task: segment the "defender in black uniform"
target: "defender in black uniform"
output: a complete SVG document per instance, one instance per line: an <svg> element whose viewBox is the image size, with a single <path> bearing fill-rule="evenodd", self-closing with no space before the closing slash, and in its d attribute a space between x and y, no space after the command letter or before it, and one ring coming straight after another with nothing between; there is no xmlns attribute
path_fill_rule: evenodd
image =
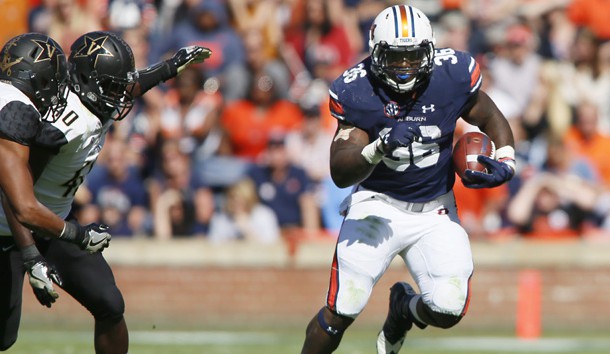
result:
<svg viewBox="0 0 610 354"><path fill-rule="evenodd" d="M129 112L133 104L133 96L142 94L160 82L175 76L183 67L207 58L211 53L203 47L189 47L181 49L173 58L139 72L135 71L133 54L130 48L120 37L108 32L96 31L80 36L72 46L69 61L69 69L72 80L65 110L58 119L42 124L29 142L32 147L30 163L34 177L33 192L38 200L62 218L68 218L75 192L93 166L103 146L105 135L114 121L124 118ZM12 233L20 251L16 250L9 252L10 259L0 281L8 285L0 290L1 296L10 295L10 301L0 304L0 326L2 338L2 348L6 349L15 342L19 324L22 285L24 269L30 273L30 281L41 304L51 307L57 296L53 288L53 280L90 311L95 321L94 347L97 353L126 353L128 349L128 333L124 316L124 302L120 291L116 285L110 268L101 253L90 253L54 237L32 236L31 231L15 222L15 217L9 207L0 214L0 232ZM32 269L36 266L44 270L36 282L32 282Z"/></svg>
<svg viewBox="0 0 610 354"><path fill-rule="evenodd" d="M75 223L67 222L36 199L32 191L33 180L28 163L31 148L36 140L44 138L43 126L58 119L65 108L68 89L68 75L65 55L57 43L46 35L34 33L27 33L13 38L6 43L0 52L0 157L0 185L3 193L2 200L4 207L16 216L12 221L16 228L25 225L39 234L62 239L60 243L91 252L100 251L108 245L110 234L98 225L81 226ZM44 299L58 295L52 289L44 290L44 286L52 278L58 281L57 275L35 254L24 252L25 266L11 236L10 230L7 226L0 231L0 350L6 350L16 341L20 312L23 275L27 267L37 297Z"/></svg>

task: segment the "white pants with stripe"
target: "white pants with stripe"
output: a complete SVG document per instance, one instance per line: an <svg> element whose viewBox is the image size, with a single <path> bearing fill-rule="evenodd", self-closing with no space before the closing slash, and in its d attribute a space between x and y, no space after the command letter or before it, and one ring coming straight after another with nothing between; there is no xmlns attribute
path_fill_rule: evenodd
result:
<svg viewBox="0 0 610 354"><path fill-rule="evenodd" d="M383 194L360 189L347 198L343 205L346 216L339 235L332 267L330 285L327 297L327 305L338 314L355 318L361 313L369 299L373 288L397 254L402 258L421 292L423 300L433 311L455 315L463 315L467 306L469 294L469 280L473 271L473 262L468 236L459 223L454 196L451 192L425 205L413 205L393 199Z"/></svg>

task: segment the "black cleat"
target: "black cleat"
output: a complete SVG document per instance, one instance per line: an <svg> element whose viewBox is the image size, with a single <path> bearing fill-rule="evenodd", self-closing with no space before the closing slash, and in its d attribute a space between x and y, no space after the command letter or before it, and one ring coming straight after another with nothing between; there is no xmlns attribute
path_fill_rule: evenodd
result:
<svg viewBox="0 0 610 354"><path fill-rule="evenodd" d="M390 290L389 311L382 329L379 334L377 340L377 354L397 354L402 346L406 336L406 332L412 328L413 324L412 320L408 318L406 313L403 314L402 308L403 304L408 303L412 297L416 295L415 290L408 284L404 282L397 282L392 286Z"/></svg>

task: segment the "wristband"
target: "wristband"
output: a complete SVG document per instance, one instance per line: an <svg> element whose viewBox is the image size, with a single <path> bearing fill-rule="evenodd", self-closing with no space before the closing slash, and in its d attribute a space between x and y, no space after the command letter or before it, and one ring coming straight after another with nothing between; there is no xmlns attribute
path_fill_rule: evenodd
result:
<svg viewBox="0 0 610 354"><path fill-rule="evenodd" d="M63 230L59 238L66 241L79 244L83 242L84 236L83 228L79 225L75 223L69 222L65 222Z"/></svg>
<svg viewBox="0 0 610 354"><path fill-rule="evenodd" d="M513 174L516 170L515 151L512 146L506 145L496 150L495 155L496 162L497 161L502 162L508 165L513 171Z"/></svg>
<svg viewBox="0 0 610 354"><path fill-rule="evenodd" d="M31 261L36 259L37 258L41 257L41 255L35 244L31 244L31 245L24 247L26 248L21 249L22 259L25 262Z"/></svg>
<svg viewBox="0 0 610 354"><path fill-rule="evenodd" d="M371 143L367 145L362 149L361 154L369 164L375 165L379 163L382 159L384 155L380 149L381 141L380 139L377 139Z"/></svg>

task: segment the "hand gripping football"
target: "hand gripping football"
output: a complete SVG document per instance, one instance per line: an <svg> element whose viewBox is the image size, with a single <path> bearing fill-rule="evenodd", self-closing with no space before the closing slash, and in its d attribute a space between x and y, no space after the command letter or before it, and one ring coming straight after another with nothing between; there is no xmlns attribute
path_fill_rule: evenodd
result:
<svg viewBox="0 0 610 354"><path fill-rule="evenodd" d="M477 161L478 155L484 155L493 159L495 154L495 146L493 142L485 133L479 132L467 132L459 138L454 146L452 158L453 158L453 165L456 172L463 180L467 180L465 174L465 170L468 169L477 171L486 172L486 167Z"/></svg>

